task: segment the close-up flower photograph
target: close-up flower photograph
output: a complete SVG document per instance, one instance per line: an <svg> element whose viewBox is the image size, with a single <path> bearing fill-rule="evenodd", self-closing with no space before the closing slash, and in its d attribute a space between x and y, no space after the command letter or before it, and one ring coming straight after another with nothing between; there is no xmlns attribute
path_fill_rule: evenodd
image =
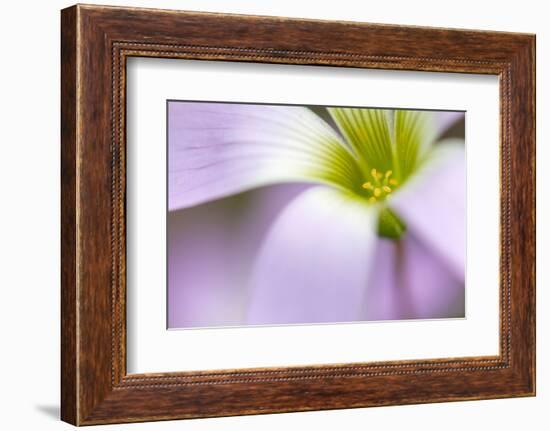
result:
<svg viewBox="0 0 550 431"><path fill-rule="evenodd" d="M296 106L174 101L168 101L168 213L167 222L168 256L168 328L349 322L383 320L465 318L466 175L465 156L465 113L421 110Z"/></svg>

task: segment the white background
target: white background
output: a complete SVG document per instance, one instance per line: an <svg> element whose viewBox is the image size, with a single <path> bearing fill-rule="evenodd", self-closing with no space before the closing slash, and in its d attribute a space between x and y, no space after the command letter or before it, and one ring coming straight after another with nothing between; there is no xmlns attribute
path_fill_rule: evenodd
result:
<svg viewBox="0 0 550 431"><path fill-rule="evenodd" d="M7 2L3 5L0 23L3 50L0 85L1 103L1 138L0 177L2 204L0 231L0 285L4 295L0 304L2 335L0 397L2 406L1 427L10 430L29 429L52 430L71 428L57 420L59 392L59 48L59 9L71 3L53 0L46 2ZM538 397L532 398L288 414L100 427L95 429L197 430L318 429L355 429L464 430L486 427L500 430L545 429L549 421L550 381L549 319L550 297L546 291L550 274L543 264L549 258L550 232L547 224L538 223L538 287L537 291L538 331ZM423 1L361 2L354 0L320 2L289 0L239 1L235 0L159 1L120 1L115 4L126 5L317 18L355 20L386 23L533 32L537 33L538 185L538 221L550 218L550 200L544 185L550 183L550 171L541 169L550 163L550 149L544 143L548 141L550 128L544 120L550 116L549 75L550 29L547 24L548 14L542 1L526 0L519 2L464 0L459 2Z"/></svg>
<svg viewBox="0 0 550 431"><path fill-rule="evenodd" d="M499 299L499 228L496 222L499 216L499 84L497 76L395 71L376 71L359 69L217 62L141 58L131 59L128 65L128 158L128 240L128 373L360 362L469 356L498 355ZM466 110L467 213L466 319L443 319L345 324L166 330L166 232L162 228L166 226L166 99L316 104Z"/></svg>

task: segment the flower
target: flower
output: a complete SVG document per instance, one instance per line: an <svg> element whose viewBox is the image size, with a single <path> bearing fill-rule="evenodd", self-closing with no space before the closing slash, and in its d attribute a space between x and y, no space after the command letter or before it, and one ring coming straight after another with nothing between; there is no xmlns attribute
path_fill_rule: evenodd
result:
<svg viewBox="0 0 550 431"><path fill-rule="evenodd" d="M283 324L464 316L465 203L465 163L463 139L438 140L441 131L436 125L453 116L424 111L345 108L328 108L323 118L307 107L193 102L169 102L169 206L171 212L196 207L247 191L277 184L308 184L279 207L258 241L259 245L253 254L251 267L239 272L240 283L246 286L246 295L239 308L241 316L233 318L235 324ZM185 287L170 277L169 298L177 298ZM176 316L181 300L169 305L169 321L178 326ZM187 326L211 326L205 321L197 322L185 320ZM169 266L178 267L178 261L169 256ZM208 307L208 301L200 301L200 307ZM231 246L231 253L240 253L237 248Z"/></svg>

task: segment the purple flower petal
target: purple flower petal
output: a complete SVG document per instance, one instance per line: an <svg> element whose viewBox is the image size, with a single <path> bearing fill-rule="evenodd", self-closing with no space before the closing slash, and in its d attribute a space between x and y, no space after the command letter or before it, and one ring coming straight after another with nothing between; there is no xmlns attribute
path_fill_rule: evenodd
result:
<svg viewBox="0 0 550 431"><path fill-rule="evenodd" d="M377 240L375 231L376 213L373 207L329 187L317 186L301 194L283 210L271 228L263 244L256 262L256 268L250 284L251 290L248 319L248 324L280 324L354 321L360 318L364 301L373 248Z"/></svg>
<svg viewBox="0 0 550 431"><path fill-rule="evenodd" d="M464 282L447 269L447 265L439 259L437 255L415 238L413 234L407 233L401 241L380 240L375 255L373 269L368 285L364 319L369 320L386 320L443 318L464 317L464 305L465 301Z"/></svg>
<svg viewBox="0 0 550 431"><path fill-rule="evenodd" d="M437 148L432 160L425 165L417 175L402 186L390 200L389 204L405 222L411 232L437 253L458 279L464 280L466 236L466 172L464 146L462 142L457 140L451 140L442 143Z"/></svg>
<svg viewBox="0 0 550 431"><path fill-rule="evenodd" d="M356 167L355 161L337 133L325 122L310 110L302 107L220 103L169 102L169 117L169 209L174 210L192 206L261 186L280 182L321 182L344 188L353 186Z"/></svg>
<svg viewBox="0 0 550 431"><path fill-rule="evenodd" d="M309 187L301 185L287 184L266 187L180 211L169 212L167 221L168 225L168 328L175 328L217 326L233 326L246 324L247 284L253 268L254 259L263 240L275 218L286 205L298 195Z"/></svg>

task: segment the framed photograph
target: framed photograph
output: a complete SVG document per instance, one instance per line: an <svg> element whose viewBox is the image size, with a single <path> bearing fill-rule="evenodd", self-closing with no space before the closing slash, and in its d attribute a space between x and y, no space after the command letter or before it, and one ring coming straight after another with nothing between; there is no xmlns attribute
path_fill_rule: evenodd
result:
<svg viewBox="0 0 550 431"><path fill-rule="evenodd" d="M535 36L524 34L81 5L62 10L62 109L62 365L61 416L65 422L82 425L528 396L535 395Z"/></svg>

